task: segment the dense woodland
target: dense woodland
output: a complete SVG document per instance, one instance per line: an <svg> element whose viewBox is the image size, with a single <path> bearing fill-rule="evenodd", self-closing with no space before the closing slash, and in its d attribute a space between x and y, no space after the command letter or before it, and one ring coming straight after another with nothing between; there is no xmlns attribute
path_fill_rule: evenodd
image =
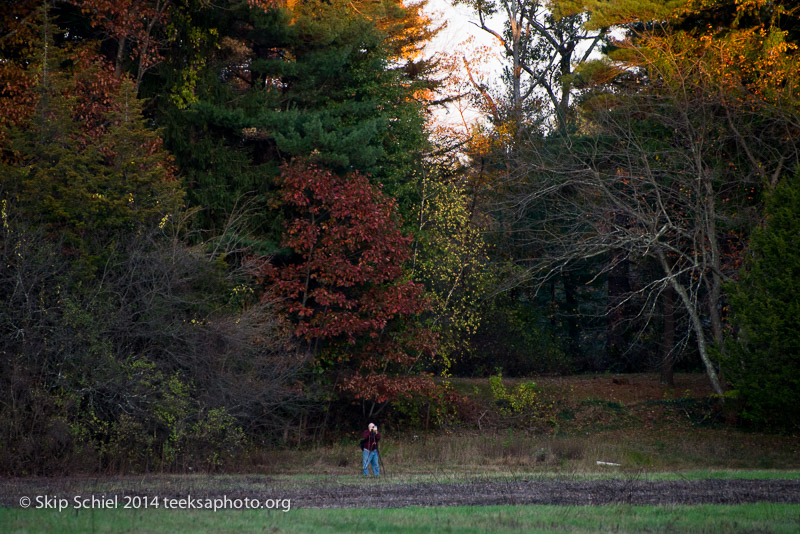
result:
<svg viewBox="0 0 800 534"><path fill-rule="evenodd" d="M797 432L800 410L800 6L787 0L461 0L505 52L504 64L482 76L474 59L425 51L437 28L418 5L391 0L219 0L19 0L2 2L0 31L0 472L11 474L220 468L248 449L325 442L375 419L397 431L420 425L469 424L469 405L448 385L448 378L657 370L668 384L675 369L705 372L719 401L737 415L737 424ZM432 121L436 108L468 100L485 117L464 130Z"/></svg>

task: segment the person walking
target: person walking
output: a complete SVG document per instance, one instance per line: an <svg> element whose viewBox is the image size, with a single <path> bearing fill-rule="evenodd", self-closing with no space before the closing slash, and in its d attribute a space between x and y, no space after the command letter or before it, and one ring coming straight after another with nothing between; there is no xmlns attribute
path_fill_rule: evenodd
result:
<svg viewBox="0 0 800 534"><path fill-rule="evenodd" d="M378 443L381 437L377 427L374 423L369 423L368 429L364 431L361 443L363 462L363 472L364 476L369 476L369 468L371 464L373 474L377 477L380 473L378 451Z"/></svg>

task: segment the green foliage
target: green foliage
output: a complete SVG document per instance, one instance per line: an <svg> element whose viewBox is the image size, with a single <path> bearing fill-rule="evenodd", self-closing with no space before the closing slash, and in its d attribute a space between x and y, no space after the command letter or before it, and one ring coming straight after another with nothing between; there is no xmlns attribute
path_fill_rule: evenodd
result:
<svg viewBox="0 0 800 534"><path fill-rule="evenodd" d="M92 421L96 433L93 435L109 441L101 448L101 458L107 462L112 461L117 471L130 472L147 470L156 466L155 443L155 438L153 434L147 431L146 426L139 420L127 414L121 414L113 424L111 429L104 429L99 433L97 427L99 421ZM92 435L85 431L76 423L73 430L79 443L92 444Z"/></svg>
<svg viewBox="0 0 800 534"><path fill-rule="evenodd" d="M680 8L688 3L684 0L619 0L611 3L600 0L556 0L556 4L563 13L576 12L588 12L592 14L587 26L596 29L617 25L630 24L637 21L664 20L669 19Z"/></svg>
<svg viewBox="0 0 800 534"><path fill-rule="evenodd" d="M371 174L375 182L386 184L388 194L406 198L416 190L407 186L419 164L418 154L425 142L423 110L412 97L418 83L390 65L385 35L373 23L342 1L324 2L299 2L290 9L250 8L243 2L224 9L211 5L195 6L194 18L176 17L175 30L186 37L176 38L170 60L161 71L169 92L184 95L178 104L163 101L158 121L166 126L166 141L184 174L190 203L207 209L197 221L205 228L221 228L243 196L255 196L259 203L268 204L273 190L272 180L282 162L296 157L341 173L357 170ZM250 229L262 239L265 254L276 250L281 221L278 213L264 210L249 215ZM185 47L184 41L199 38L201 48ZM401 199L401 206L410 210L410 203ZM216 61L203 61L210 54Z"/></svg>
<svg viewBox="0 0 800 534"><path fill-rule="evenodd" d="M413 63L391 55L409 52L421 39L399 34L426 24L422 18L411 21L400 3L368 7L366 14L388 9L380 24L349 2L303 2L286 9L242 0L220 6L200 0L136 4L130 11L106 2L23 3L1 19L4 51L0 132L0 261L0 388L10 399L0 405L0 434L4 472L52 474L83 457L77 468L131 471L187 467L218 469L237 455L254 428L269 440L296 412L302 388L286 388L305 361L292 352L286 327L268 302L260 302L239 270L247 254L286 252L277 245L283 214L272 181L282 161L300 157L344 174L357 169L372 173L371 189L380 184L405 198L410 213L420 149L425 144L424 115L414 95L420 80L403 68ZM390 347L404 389L408 369L399 347L423 344L400 325L396 337L377 324L374 337ZM394 300L363 299L386 308L366 315L396 315L404 306L400 282L388 290ZM379 252L364 261L395 262L392 281L404 278L398 256ZM189 205L204 209L198 218L181 211L185 196L176 175L185 181ZM370 213L363 217L381 230L383 224ZM137 70L135 85L125 74ZM137 90L149 100L137 100Z"/></svg>
<svg viewBox="0 0 800 534"><path fill-rule="evenodd" d="M489 378L490 388L495 402L498 406L501 413L505 415L534 415L539 411L542 406L542 401L538 392L537 385L533 382L524 382L518 385L516 389L512 391L508 390L502 379L502 372L498 370L498 373Z"/></svg>
<svg viewBox="0 0 800 534"><path fill-rule="evenodd" d="M271 426L292 408L286 401L299 395L284 388L299 363L286 356L287 347L273 316L251 303L245 311L237 300L231 308L229 286L219 265L176 241L166 240L161 232L170 230L170 222L125 240L106 259L102 278L87 278L63 252L59 243L50 241L44 230L25 226L15 205L4 202L0 234L0 330L0 386L10 401L0 405L0 440L4 445L0 463L6 473L51 474L75 469L133 471L190 467L216 469L241 451L243 425Z"/></svg>
<svg viewBox="0 0 800 534"><path fill-rule="evenodd" d="M102 420L94 417L84 423L86 432L78 422L72 426L78 442L96 447L102 463L118 471L134 472L181 467L213 471L218 469L236 457L243 449L245 442L244 432L236 420L222 407L198 413L192 400L193 390L176 375L166 378L149 363L131 365L142 375L141 394L149 396L152 408L138 414L121 414L113 421Z"/></svg>
<svg viewBox="0 0 800 534"><path fill-rule="evenodd" d="M411 396L400 398L392 403L390 415L394 426L398 428L426 429L442 429L464 420L464 410L469 408L467 399L457 393L449 382L441 384L427 395L416 394Z"/></svg>
<svg viewBox="0 0 800 534"><path fill-rule="evenodd" d="M246 442L245 434L235 418L228 413L225 408L216 408L208 411L203 418L193 425L185 437L183 449L188 460L205 469L213 471L222 467L228 462L236 458L238 454L242 452Z"/></svg>
<svg viewBox="0 0 800 534"><path fill-rule="evenodd" d="M548 310L547 303L532 302L524 298L496 298L487 310L477 331L470 339L470 351L459 356L453 368L458 375L487 376L498 366L502 367L508 376L527 376L534 373L568 373L579 364L577 356L569 353L562 346L566 345L564 329L557 320L556 310ZM545 316L541 308L551 311L552 317Z"/></svg>
<svg viewBox="0 0 800 534"><path fill-rule="evenodd" d="M419 207L420 212L416 254L413 259L414 278L425 285L427 296L431 303L431 329L438 334L440 339L437 370L444 375L448 374L452 366L451 360L456 354L467 350L466 344L470 336L476 333L481 324L486 306L486 297L493 282L492 274L488 266L489 260L480 227L472 220L465 187L459 183L435 179L429 174L422 182L424 203Z"/></svg>
<svg viewBox="0 0 800 534"><path fill-rule="evenodd" d="M187 426L193 415L191 389L177 373L168 376L152 362L141 359L118 360L109 356L100 361L96 361L93 368L86 370L86 360L76 362L76 370L84 375L62 383L62 396L78 408L69 418L75 447L89 448L103 467L125 472L147 471L159 467L173 467L182 452ZM112 405L114 396L121 406ZM80 390L72 381L76 381L83 386Z"/></svg>
<svg viewBox="0 0 800 534"><path fill-rule="evenodd" d="M100 139L88 140L83 137L83 125L71 114L77 100L63 88L74 82L75 74L68 71L52 71L46 85L39 88L49 96L42 99L37 114L26 128L11 130L12 139L8 148L15 156L0 167L5 176L3 187L6 198L28 222L45 226L53 239L62 239L74 260L81 263L89 276L104 264L121 233L138 231L143 227L153 226L182 205L182 194L178 182L171 178L170 158L162 148L158 133L147 128L142 117L141 104L135 97L130 82L123 83L118 93L107 96L112 101L105 116L108 127Z"/></svg>
<svg viewBox="0 0 800 534"><path fill-rule="evenodd" d="M738 335L725 345L726 356L723 360L727 380L738 393L742 417L756 424L795 429L800 428L800 299L800 222L800 172L796 172L780 183L769 196L765 210L765 225L754 231L751 240L751 255L747 260L739 281L729 286L733 323L738 327Z"/></svg>

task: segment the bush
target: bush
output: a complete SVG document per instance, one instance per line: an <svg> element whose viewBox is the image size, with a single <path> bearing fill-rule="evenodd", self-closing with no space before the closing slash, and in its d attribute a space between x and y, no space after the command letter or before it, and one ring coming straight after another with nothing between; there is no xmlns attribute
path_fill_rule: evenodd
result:
<svg viewBox="0 0 800 534"><path fill-rule="evenodd" d="M233 460L245 449L245 434L235 419L223 408L216 408L208 411L202 419L193 425L185 438L185 444L183 450L187 461L194 463L207 470L213 471L222 467L227 463Z"/></svg>
<svg viewBox="0 0 800 534"><path fill-rule="evenodd" d="M489 378L490 386L494 400L499 408L501 414L506 415L530 415L535 416L540 412L544 405L538 393L537 387L534 382L526 382L519 385L515 391L508 391L502 380L502 375L499 371L497 374Z"/></svg>
<svg viewBox="0 0 800 534"><path fill-rule="evenodd" d="M249 302L247 307L230 303L232 288L241 288L241 279L231 280L225 264L200 249L163 237L169 227L140 231L136 236L121 234L107 257L102 279L86 279L64 251L64 247L41 229L24 223L8 203L3 203L0 228L0 383L6 401L0 403L0 469L5 474L54 475L77 471L145 471L157 469L179 469L187 462L214 470L232 458L241 447L241 431L258 432L260 436L274 435L292 417L302 393L291 386L303 361L292 352L277 316L268 306ZM199 457L189 457L196 443Z"/></svg>
<svg viewBox="0 0 800 534"><path fill-rule="evenodd" d="M461 423L471 423L477 419L478 405L453 390L449 383L444 383L439 385L427 395L418 395L399 399L392 404L391 413L392 420L397 428L442 428Z"/></svg>
<svg viewBox="0 0 800 534"><path fill-rule="evenodd" d="M767 201L765 212L766 225L754 231L751 240L751 257L747 259L739 281L729 287L734 326L738 327L738 335L727 342L722 362L726 377L740 403L740 414L746 420L761 426L772 426L788 429L800 429L800 298L800 218L800 172L778 185Z"/></svg>

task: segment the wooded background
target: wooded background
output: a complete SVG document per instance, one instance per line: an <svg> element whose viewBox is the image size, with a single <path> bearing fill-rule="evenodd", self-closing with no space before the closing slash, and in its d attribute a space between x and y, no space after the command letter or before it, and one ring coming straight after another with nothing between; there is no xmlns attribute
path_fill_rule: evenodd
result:
<svg viewBox="0 0 800 534"><path fill-rule="evenodd" d="M0 422L0 470L9 474L44 474L80 470L133 471L182 468L194 461L214 470L246 448L330 439L371 419L407 427L427 408L427 424L459 416L464 401L448 384L447 377L657 371L668 384L675 369L704 371L720 401L734 407L742 424L795 432L800 424L800 67L800 7L787 0L466 0L477 26L497 39L506 56L489 78L476 58L425 50L438 28L419 5L390 0L246 0L23 0L4 3L0 17ZM460 129L430 120L436 107L459 101L477 106L484 118Z"/></svg>

